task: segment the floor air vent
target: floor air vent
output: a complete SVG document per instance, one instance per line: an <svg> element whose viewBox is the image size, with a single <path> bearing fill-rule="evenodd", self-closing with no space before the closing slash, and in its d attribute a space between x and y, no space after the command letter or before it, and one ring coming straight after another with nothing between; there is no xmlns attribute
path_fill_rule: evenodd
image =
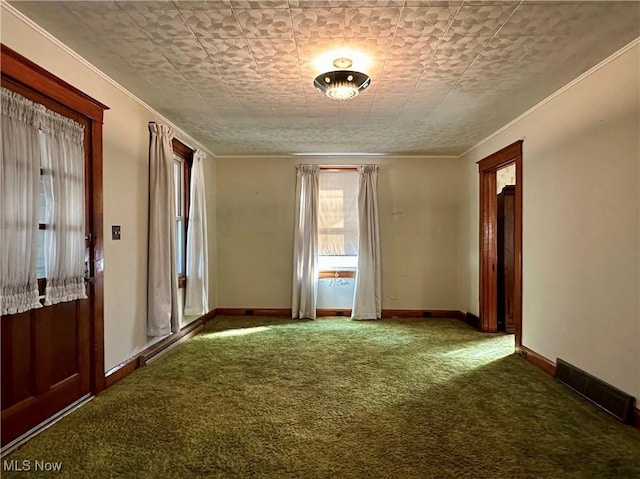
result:
<svg viewBox="0 0 640 479"><path fill-rule="evenodd" d="M635 398L561 359L558 358L556 364L556 379L621 421L629 424L633 418L632 414L635 401Z"/></svg>

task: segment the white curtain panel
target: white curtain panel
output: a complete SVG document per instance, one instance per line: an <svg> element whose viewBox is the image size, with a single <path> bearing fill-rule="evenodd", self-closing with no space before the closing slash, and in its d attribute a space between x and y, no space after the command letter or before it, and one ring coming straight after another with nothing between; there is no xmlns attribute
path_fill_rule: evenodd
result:
<svg viewBox="0 0 640 479"><path fill-rule="evenodd" d="M354 299L351 318L361 320L377 319L381 318L381 281L379 220L377 190L378 166L374 165L359 166L360 177L358 199L359 236L358 265L355 284Z"/></svg>
<svg viewBox="0 0 640 479"><path fill-rule="evenodd" d="M173 129L166 125L150 123L149 175L149 231L148 274L148 306L147 335L152 336L164 336L179 330L178 294L176 256L176 236L175 207L173 195L173 150L172 145Z"/></svg>
<svg viewBox="0 0 640 479"><path fill-rule="evenodd" d="M185 315L202 315L207 313L209 309L208 304L208 244L206 198L204 175L204 161L207 155L200 150L195 150L191 172L189 219L187 235L186 264L186 284Z"/></svg>
<svg viewBox="0 0 640 479"><path fill-rule="evenodd" d="M0 315L14 314L40 307L36 274L37 239L38 229L38 201L40 158L38 134L39 107L34 103L2 87L1 91L2 109L1 124L2 134L0 178Z"/></svg>
<svg viewBox="0 0 640 479"><path fill-rule="evenodd" d="M53 112L48 112L41 120L41 160L45 202L45 222L47 226L44 233L45 273L47 279L44 304L51 305L63 302L87 298L84 279L86 250L85 243L85 216L84 199L85 193L84 170L84 127L72 120Z"/></svg>
<svg viewBox="0 0 640 479"><path fill-rule="evenodd" d="M298 165L297 169L296 202L294 234L293 279L292 302L292 318L304 319L302 318L316 319L317 292L318 282L317 273L318 251L318 209L319 187L319 167L315 165Z"/></svg>

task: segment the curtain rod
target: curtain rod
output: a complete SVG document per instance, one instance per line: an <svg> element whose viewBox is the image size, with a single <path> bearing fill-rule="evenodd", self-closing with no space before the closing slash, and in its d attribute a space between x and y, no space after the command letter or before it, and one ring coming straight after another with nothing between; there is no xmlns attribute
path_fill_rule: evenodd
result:
<svg viewBox="0 0 640 479"><path fill-rule="evenodd" d="M148 122L149 126L151 124L162 124L171 127L174 131L174 139L175 139L183 144L194 152L199 148L195 147L194 147L190 144L182 139L182 138L175 134L177 128L171 125L169 125L165 123L156 123L158 122L152 120Z"/></svg>

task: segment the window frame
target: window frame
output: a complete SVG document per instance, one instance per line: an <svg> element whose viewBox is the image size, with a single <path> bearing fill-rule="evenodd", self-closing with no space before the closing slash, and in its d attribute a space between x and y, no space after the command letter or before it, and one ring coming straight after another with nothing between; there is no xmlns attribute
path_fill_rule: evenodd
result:
<svg viewBox="0 0 640 479"><path fill-rule="evenodd" d="M190 186L191 170L193 162L194 150L178 139L173 137L172 144L173 154L182 160L183 168L182 176L183 182L182 188L183 194L182 202L184 210L182 215L183 221L183 241L182 248L183 254L182 263L185 267L184 273L178 275L178 289L186 288L186 255L187 235L189 219L190 195ZM176 256L181 252L178 249Z"/></svg>

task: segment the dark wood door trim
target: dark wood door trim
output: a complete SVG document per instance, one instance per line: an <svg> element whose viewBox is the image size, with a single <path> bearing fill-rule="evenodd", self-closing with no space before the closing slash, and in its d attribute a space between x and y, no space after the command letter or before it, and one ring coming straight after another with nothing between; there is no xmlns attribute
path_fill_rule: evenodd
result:
<svg viewBox="0 0 640 479"><path fill-rule="evenodd" d="M2 58L2 75L10 77L24 84L35 91L43 94L56 102L80 113L94 121L103 122L103 112L109 108L78 89L39 66L3 44L0 47Z"/></svg>
<svg viewBox="0 0 640 479"><path fill-rule="evenodd" d="M91 155L93 159L90 179L91 195L90 208L91 216L90 221L91 227L93 248L90 249L92 256L89 263L92 269L89 273L94 280L89 285L93 293L91 331L92 342L91 349L91 394L96 394L105 389L104 335L104 239L102 234L103 230L103 184L102 180L103 174L102 154L103 150L102 123L92 122L92 131Z"/></svg>
<svg viewBox="0 0 640 479"><path fill-rule="evenodd" d="M480 224L479 250L480 268L479 282L480 290L480 331L493 332L497 331L497 206L496 173L498 169L514 164L516 168L514 254L516 259L515 264L514 299L514 316L516 351L520 352L522 345L522 213L523 209L522 196L522 149L523 141L519 140L478 162L480 181L480 208L479 212Z"/></svg>
<svg viewBox="0 0 640 479"><path fill-rule="evenodd" d="M103 113L109 108L6 46L0 45L0 63L2 75L2 85L13 90L64 115L77 119L87 126L85 133L89 152L90 165L87 171L87 183L90 193L87 198L89 214L87 224L90 235L90 272L93 280L89 285L91 302L90 323L91 348L90 359L90 388L92 393L96 394L104 389L104 284L103 274L104 268L103 217L102 156L103 152L102 135Z"/></svg>

